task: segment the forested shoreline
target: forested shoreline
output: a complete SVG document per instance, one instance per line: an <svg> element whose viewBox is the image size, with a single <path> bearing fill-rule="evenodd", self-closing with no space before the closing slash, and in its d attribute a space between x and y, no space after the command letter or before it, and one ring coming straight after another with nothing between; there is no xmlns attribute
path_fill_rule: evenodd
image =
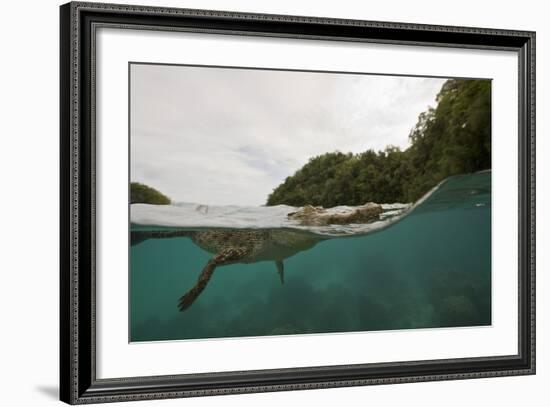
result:
<svg viewBox="0 0 550 407"><path fill-rule="evenodd" d="M491 168L491 82L487 80L473 80L451 79L445 82L436 98L437 105L420 114L417 123L409 134L410 147L403 151L391 145L380 151L368 150L359 154L330 152L312 158L294 174L290 176L268 196L267 205L285 204L294 206L315 205L330 207L341 205L359 205L369 202L387 203L415 201L446 177L458 174L468 173Z"/></svg>
<svg viewBox="0 0 550 407"><path fill-rule="evenodd" d="M130 203L132 204L139 203L161 205L168 205L172 202L169 198L157 190L147 185L136 182L131 182L130 187Z"/></svg>

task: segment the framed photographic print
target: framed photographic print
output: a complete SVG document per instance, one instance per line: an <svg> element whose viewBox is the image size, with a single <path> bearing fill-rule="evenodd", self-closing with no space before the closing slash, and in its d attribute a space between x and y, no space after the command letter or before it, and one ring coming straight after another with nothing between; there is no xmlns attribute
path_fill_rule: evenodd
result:
<svg viewBox="0 0 550 407"><path fill-rule="evenodd" d="M73 404L516 375L535 374L535 33L504 30L74 2L61 6L61 273L60 278L61 400Z"/></svg>

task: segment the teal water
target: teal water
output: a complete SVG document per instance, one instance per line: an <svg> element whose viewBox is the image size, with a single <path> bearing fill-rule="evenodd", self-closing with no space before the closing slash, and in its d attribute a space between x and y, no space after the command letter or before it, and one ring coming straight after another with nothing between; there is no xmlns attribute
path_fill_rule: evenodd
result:
<svg viewBox="0 0 550 407"><path fill-rule="evenodd" d="M130 248L130 341L145 341L340 332L491 325L491 171L449 178L426 200L400 221L385 229L368 235L348 237L320 238L312 248L300 252L285 260L285 282L281 284L274 261L264 261L248 264L236 264L218 267L209 283L191 307L181 313L177 307L178 299L195 284L200 273L212 255L200 248L189 238L150 239ZM132 229L143 229L138 225L132 225Z"/></svg>

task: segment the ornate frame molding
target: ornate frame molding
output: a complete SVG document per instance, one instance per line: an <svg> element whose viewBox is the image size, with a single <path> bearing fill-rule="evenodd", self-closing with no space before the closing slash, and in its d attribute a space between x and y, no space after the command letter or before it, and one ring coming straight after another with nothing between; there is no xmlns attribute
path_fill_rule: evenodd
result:
<svg viewBox="0 0 550 407"><path fill-rule="evenodd" d="M522 31L309 17L92 3L74 2L61 6L60 71L61 221L60 266L60 399L71 404L91 403L320 388L534 374L535 370L535 33ZM113 26L130 29L168 30L342 41L351 41L516 51L519 57L519 206L520 210L519 239L519 354L510 356L301 368L187 375L105 379L96 379L95 321L95 29L100 26Z"/></svg>

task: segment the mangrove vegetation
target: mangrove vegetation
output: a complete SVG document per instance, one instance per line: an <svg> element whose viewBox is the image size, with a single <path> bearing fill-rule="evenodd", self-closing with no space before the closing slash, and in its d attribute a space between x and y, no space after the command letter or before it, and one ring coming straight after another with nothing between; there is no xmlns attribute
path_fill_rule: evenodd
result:
<svg viewBox="0 0 550 407"><path fill-rule="evenodd" d="M171 203L171 200L166 196L160 192L153 188L143 184L136 182L132 182L130 185L130 204L139 203L162 205L167 205Z"/></svg>
<svg viewBox="0 0 550 407"><path fill-rule="evenodd" d="M267 205L285 204L294 206L315 205L330 207L341 205L359 205L369 202L387 203L394 202L414 202L443 179L452 175L468 173L491 168L491 82L487 80L466 80L452 79L445 82L436 98L436 107L421 113L415 126L409 134L410 147L403 151L391 145L380 151L368 150L357 154L337 152L329 152L312 158L300 169L290 176L268 196Z"/></svg>

